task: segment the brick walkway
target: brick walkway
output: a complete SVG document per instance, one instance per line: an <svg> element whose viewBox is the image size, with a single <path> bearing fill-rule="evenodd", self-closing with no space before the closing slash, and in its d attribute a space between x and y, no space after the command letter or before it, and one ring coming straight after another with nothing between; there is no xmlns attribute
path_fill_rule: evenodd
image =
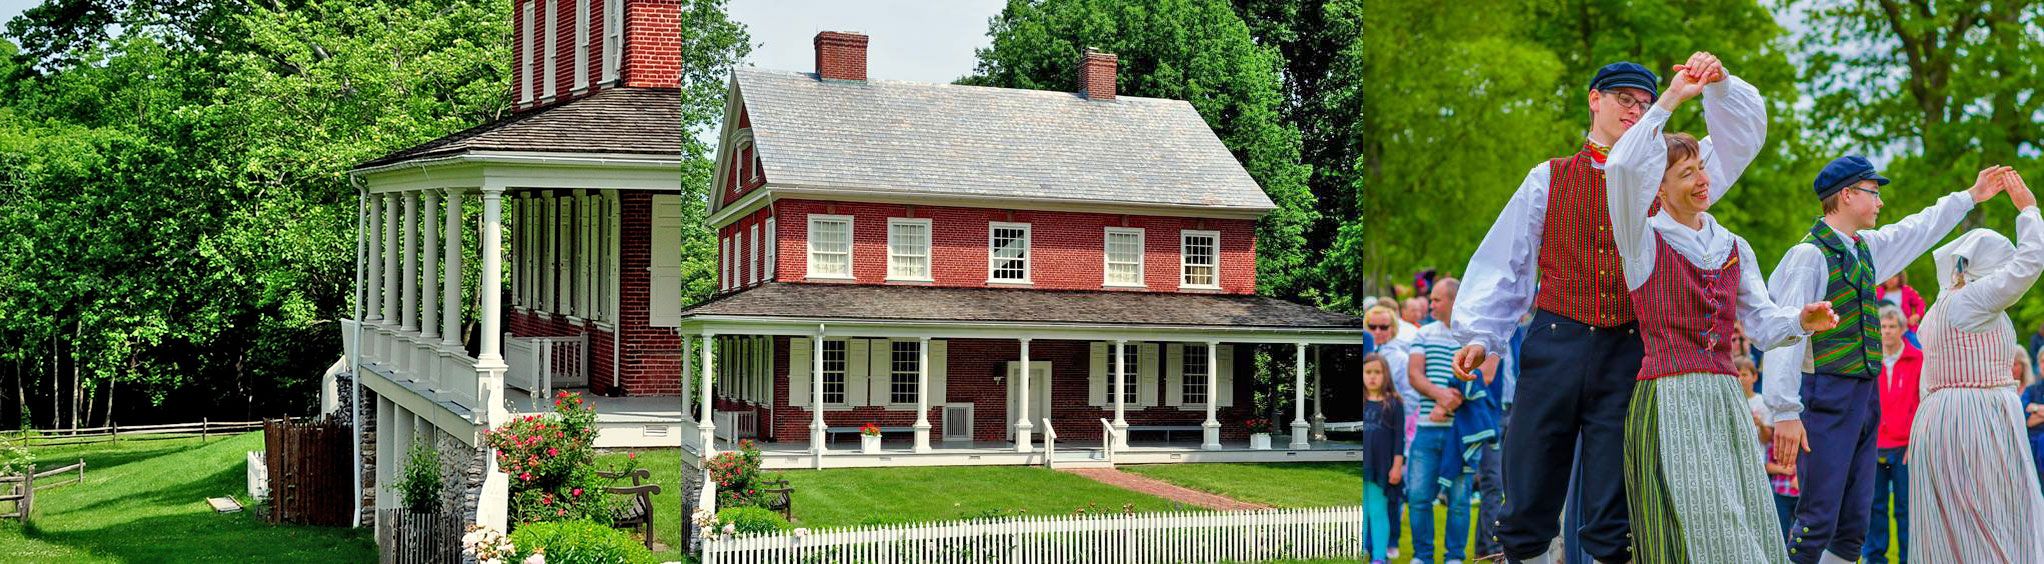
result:
<svg viewBox="0 0 2044 564"><path fill-rule="evenodd" d="M1240 501L1235 499L1183 487L1159 480L1110 468L1089 468L1085 469L1061 469L1061 471L1085 477L1101 483L1182 503L1216 510L1231 511L1267 509L1268 506Z"/></svg>

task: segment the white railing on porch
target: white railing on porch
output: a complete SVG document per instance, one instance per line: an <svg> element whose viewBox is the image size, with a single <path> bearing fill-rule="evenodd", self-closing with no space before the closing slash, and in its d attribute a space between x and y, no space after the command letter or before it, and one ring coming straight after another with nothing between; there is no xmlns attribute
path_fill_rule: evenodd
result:
<svg viewBox="0 0 2044 564"><path fill-rule="evenodd" d="M1352 559L1361 557L1361 506L1270 510L1251 512L1108 514L1084 516L1040 516L813 531L787 531L765 536L706 536L702 545L702 564L739 564L797 562L968 562L994 564L1092 562L1129 564L1297 559Z"/></svg>
<svg viewBox="0 0 2044 564"><path fill-rule="evenodd" d="M716 432L719 437L730 443L735 445L739 439L748 438L755 438L759 436L757 413L752 411L719 411L713 413L716 425Z"/></svg>
<svg viewBox="0 0 2044 564"><path fill-rule="evenodd" d="M394 381L398 381L433 401L448 401L475 413L482 413L482 398L498 396L492 391L483 389L484 382L476 366L475 360L459 349L443 349L439 341L427 339L415 332L407 332L374 324L361 324L360 331L359 354L364 367L377 366ZM356 321L342 320L344 340L353 340Z"/></svg>
<svg viewBox="0 0 2044 564"><path fill-rule="evenodd" d="M1049 417L1043 418L1043 426L1045 450L1044 461L1045 467L1051 469L1055 469L1056 451L1056 444L1057 434L1052 425Z"/></svg>
<svg viewBox="0 0 2044 564"><path fill-rule="evenodd" d="M589 385L589 334L564 337L515 337L507 333L503 340L507 364L506 385L528 391L535 398L543 398L551 395L554 387L576 387Z"/></svg>

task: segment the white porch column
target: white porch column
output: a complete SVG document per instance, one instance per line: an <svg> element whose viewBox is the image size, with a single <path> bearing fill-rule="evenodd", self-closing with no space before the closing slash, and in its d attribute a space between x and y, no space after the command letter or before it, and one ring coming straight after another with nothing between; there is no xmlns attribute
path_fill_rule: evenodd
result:
<svg viewBox="0 0 2044 564"><path fill-rule="evenodd" d="M680 405L683 418L689 421L696 421L695 413L691 410L692 400L692 386L697 373L692 361L694 354L694 336L683 333L680 335L682 356L680 380Z"/></svg>
<svg viewBox="0 0 2044 564"><path fill-rule="evenodd" d="M1112 425L1114 431L1113 444L1116 449L1127 449L1127 434L1128 424L1125 418L1126 382L1127 375L1125 371L1126 340L1116 340L1114 346L1113 365L1113 384L1111 394L1114 404L1114 418Z"/></svg>
<svg viewBox="0 0 2044 564"><path fill-rule="evenodd" d="M820 323L812 344L812 354L810 408L812 415L810 427L810 438L813 453L820 456L828 450L826 443L826 425L824 417L824 388L823 383L824 345L827 329ZM820 458L818 464L820 469Z"/></svg>
<svg viewBox="0 0 2044 564"><path fill-rule="evenodd" d="M1203 429L1203 442L1201 448L1205 450L1217 450L1221 448L1220 439L1220 425L1216 416L1216 408L1220 395L1218 387L1218 350L1219 342L1206 342L1207 364L1206 376L1207 382L1206 391L1205 412L1206 418L1202 425Z"/></svg>
<svg viewBox="0 0 2044 564"><path fill-rule="evenodd" d="M1310 419L1310 440L1321 441L1326 441L1325 426L1325 418L1323 410L1324 396L1322 389L1322 373L1326 358L1326 347L1316 348L1316 360L1312 366L1313 386L1313 413Z"/></svg>
<svg viewBox="0 0 2044 564"><path fill-rule="evenodd" d="M916 421L913 425L914 435L914 451L920 453L931 451L930 438L931 425L928 416L929 400L928 371L930 337L919 338L917 394L918 402Z"/></svg>
<svg viewBox="0 0 2044 564"><path fill-rule="evenodd" d="M462 307L464 303L462 296L463 264L462 244L463 240L463 191L450 188L445 191L446 200L445 225L445 263L443 267L443 292L445 300L442 305L441 324L442 348L451 351L461 350L462 341Z"/></svg>
<svg viewBox="0 0 2044 564"><path fill-rule="evenodd" d="M1019 369L1016 384L1018 403L1018 420L1015 424L1014 437L1017 452L1033 452L1032 439L1033 424L1031 420L1030 399L1031 390L1030 375L1030 347L1031 339L1020 339Z"/></svg>
<svg viewBox="0 0 2044 564"><path fill-rule="evenodd" d="M478 292L482 301L479 314L479 347L476 364L480 374L479 385L483 388L478 395L482 400L487 417L487 424L493 427L507 418L507 411L502 396L504 374L508 368L502 355L502 335L501 331L502 311L502 224L501 220L502 188L485 187L482 192L483 209Z"/></svg>
<svg viewBox="0 0 2044 564"><path fill-rule="evenodd" d="M438 279L433 273L440 265L441 256L435 221L440 218L441 194L436 190L427 190L424 195L424 215L421 219L419 228L423 237L421 244L425 253L420 271L420 284L423 295L420 308L421 319L419 325L425 342L430 345L439 337L440 296L439 285L430 282Z"/></svg>
<svg viewBox="0 0 2044 564"><path fill-rule="evenodd" d="M1294 412L1295 418L1291 424L1291 439L1289 447L1294 450L1303 450L1311 448L1308 433L1308 425L1305 415L1305 390L1307 366L1306 356L1308 349L1308 345L1302 342L1296 344L1295 355L1295 390Z"/></svg>
<svg viewBox="0 0 2044 564"><path fill-rule="evenodd" d="M701 359L700 396L699 438L702 445L702 455L705 460L714 455L716 451L714 444L716 430L713 414L713 381L716 373L714 356L715 334L705 331L702 335Z"/></svg>
<svg viewBox="0 0 2044 564"><path fill-rule="evenodd" d="M407 191L402 193L404 216L402 226L402 267L400 287L402 301L400 319L401 323L400 330L409 332L418 330L418 276L419 272L418 233L419 228L418 221L419 195L417 191Z"/></svg>
<svg viewBox="0 0 2044 564"><path fill-rule="evenodd" d="M365 299L364 317L363 321L367 323L380 323L382 319L382 271L383 241L382 232L384 219L383 208L377 201L378 197L374 195L365 195L365 204L369 214L368 224L361 235L365 250L363 262L366 266L366 276L362 282Z"/></svg>
<svg viewBox="0 0 2044 564"><path fill-rule="evenodd" d="M383 194L385 222L383 234L384 243L382 291L384 295L383 304L383 321L386 325L400 323L400 292L398 259L400 250L399 243L398 195L394 193Z"/></svg>

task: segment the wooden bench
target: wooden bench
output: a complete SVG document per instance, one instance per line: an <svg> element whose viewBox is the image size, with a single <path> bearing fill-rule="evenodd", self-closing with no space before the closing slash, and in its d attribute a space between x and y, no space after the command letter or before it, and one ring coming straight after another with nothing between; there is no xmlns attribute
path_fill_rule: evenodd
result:
<svg viewBox="0 0 2044 564"><path fill-rule="evenodd" d="M1200 425L1131 425L1127 428L1127 432L1132 436L1135 432L1163 432L1166 443L1171 440L1171 433L1176 432L1203 432L1204 428Z"/></svg>
<svg viewBox="0 0 2044 564"><path fill-rule="evenodd" d="M828 445L834 445L835 437L840 434L860 434L860 427L850 427L826 427L826 441ZM881 433L883 437L887 434L891 433L900 434L908 434L913 433L913 427L879 427Z"/></svg>
<svg viewBox="0 0 2044 564"><path fill-rule="evenodd" d="M763 481L758 485L765 486L757 489L766 509L779 512L786 520L793 521L792 512L792 495L793 489L784 478L780 480Z"/></svg>
<svg viewBox="0 0 2044 564"><path fill-rule="evenodd" d="M611 494L632 496L630 501L613 514L613 527L627 530L638 528L643 535L645 544L650 551L654 547L654 532L653 515L651 509L651 495L660 493L661 489L658 484L645 484L641 481L650 477L650 471L642 468L628 472L615 472L597 471L598 476L607 479L616 479L629 477L633 485L628 487L619 486L607 487L606 491Z"/></svg>

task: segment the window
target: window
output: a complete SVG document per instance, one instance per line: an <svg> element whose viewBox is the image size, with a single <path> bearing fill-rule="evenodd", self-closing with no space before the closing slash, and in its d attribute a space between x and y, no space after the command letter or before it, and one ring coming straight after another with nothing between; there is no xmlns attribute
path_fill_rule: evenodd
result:
<svg viewBox="0 0 2044 564"><path fill-rule="evenodd" d="M543 98L553 98L556 93L556 74L557 19L558 15L557 0L548 0L546 7L544 57L545 57Z"/></svg>
<svg viewBox="0 0 2044 564"><path fill-rule="evenodd" d="M1182 276L1181 285L1185 287L1208 288L1218 288L1217 273L1218 231L1183 231L1181 237Z"/></svg>
<svg viewBox="0 0 2044 564"><path fill-rule="evenodd" d="M1185 345L1183 349L1182 404L1195 405L1205 405L1208 401L1208 354L1206 345Z"/></svg>
<svg viewBox="0 0 2044 564"><path fill-rule="evenodd" d="M823 346L822 371L821 375L823 392L822 403L843 405L846 401L847 342L840 340L825 340Z"/></svg>
<svg viewBox="0 0 2044 564"><path fill-rule="evenodd" d="M750 227L750 246L751 254L750 258L749 283L758 283L762 277L762 272L761 226L756 223Z"/></svg>
<svg viewBox="0 0 2044 564"><path fill-rule="evenodd" d="M889 404L918 404L918 391L921 343L916 341L897 341L891 343L890 397Z"/></svg>
<svg viewBox="0 0 2044 564"><path fill-rule="evenodd" d="M1028 264L1029 260L1030 226L1026 224L992 223L990 227L990 244L989 248L990 262L990 282L1029 282Z"/></svg>
<svg viewBox="0 0 2044 564"><path fill-rule="evenodd" d="M1117 228L1107 228L1105 232L1104 249L1104 277L1103 284L1107 286L1126 286L1139 287L1144 285L1143 274L1143 233L1142 229Z"/></svg>
<svg viewBox="0 0 2044 564"><path fill-rule="evenodd" d="M524 3L521 20L523 25L521 46L523 55L520 62L524 70L520 86L520 103L530 102L533 97L535 75L534 54L535 9L536 0L532 0Z"/></svg>
<svg viewBox="0 0 2044 564"><path fill-rule="evenodd" d="M1132 343L1124 347L1121 364L1124 383L1123 388L1123 403L1134 404L1138 402L1139 376L1139 346ZM1114 375L1111 371L1105 376L1108 402L1113 403ZM1116 348L1114 344L1109 343L1109 358L1112 359Z"/></svg>
<svg viewBox="0 0 2044 564"><path fill-rule="evenodd" d="M812 278L851 278L851 251L852 217L846 216L811 215L809 219L809 261L808 276Z"/></svg>
<svg viewBox="0 0 2044 564"><path fill-rule="evenodd" d="M931 279L930 256L930 219L920 219L894 218L889 220L889 280L927 281Z"/></svg>
<svg viewBox="0 0 2044 564"><path fill-rule="evenodd" d="M769 216L766 220L764 254L763 265L764 271L763 280L771 280L775 275L777 239L775 224L775 218Z"/></svg>
<svg viewBox="0 0 2044 564"><path fill-rule="evenodd" d="M603 61L603 71L602 80L607 83L616 81L618 77L622 47L622 34L623 0L606 0L603 12L605 21L604 42L602 47Z"/></svg>
<svg viewBox="0 0 2044 564"><path fill-rule="evenodd" d="M575 43L574 76L574 90L581 91L588 87L589 22L590 0L576 0Z"/></svg>
<svg viewBox="0 0 2044 564"><path fill-rule="evenodd" d="M720 289L727 290L731 287L731 240L727 237L723 237L720 242Z"/></svg>

